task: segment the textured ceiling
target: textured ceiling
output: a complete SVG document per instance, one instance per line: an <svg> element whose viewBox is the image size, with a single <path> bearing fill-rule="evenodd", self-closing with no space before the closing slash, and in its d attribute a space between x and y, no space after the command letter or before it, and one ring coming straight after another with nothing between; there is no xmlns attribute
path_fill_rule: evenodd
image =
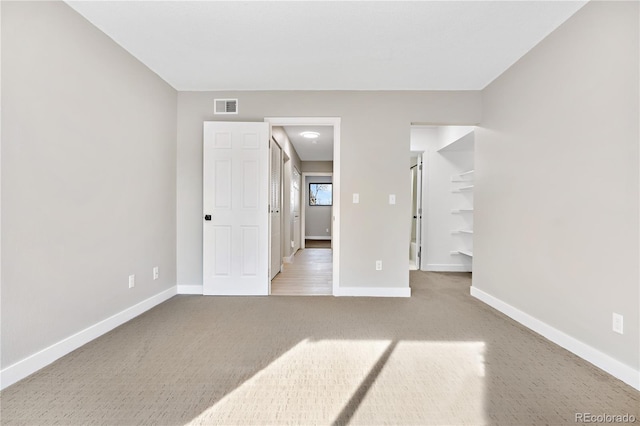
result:
<svg viewBox="0 0 640 426"><path fill-rule="evenodd" d="M586 3L569 1L342 1L338 2L316 1L297 2L261 1L71 1L67 3L175 88L182 91L228 90L481 90Z"/></svg>

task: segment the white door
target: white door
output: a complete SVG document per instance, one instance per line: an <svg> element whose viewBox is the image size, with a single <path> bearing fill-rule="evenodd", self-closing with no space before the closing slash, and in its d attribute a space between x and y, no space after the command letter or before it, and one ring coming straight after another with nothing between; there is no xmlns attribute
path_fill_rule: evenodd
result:
<svg viewBox="0 0 640 426"><path fill-rule="evenodd" d="M203 234L203 295L267 295L269 291L268 268L268 252L269 136L268 123L216 122L204 122L203 200L204 217Z"/></svg>
<svg viewBox="0 0 640 426"><path fill-rule="evenodd" d="M415 234L414 238L416 242L415 259L414 259L417 270L421 268L421 240L422 218L422 174L423 176L422 167L423 169L422 160L422 155L418 155L417 160L417 167L415 168L416 178L416 185L415 189L416 193L416 203L414 213L414 218L416 218Z"/></svg>
<svg viewBox="0 0 640 426"><path fill-rule="evenodd" d="M270 224L271 224L270 279L272 279L281 271L282 261L281 238L281 193L282 159L282 152L280 146L272 140L270 149L271 153L270 193Z"/></svg>
<svg viewBox="0 0 640 426"><path fill-rule="evenodd" d="M295 168L293 168L291 187L291 207L292 229L291 233L293 242L293 253L300 249L300 232L301 228L300 217L300 205L301 201L300 197L301 177L300 172Z"/></svg>

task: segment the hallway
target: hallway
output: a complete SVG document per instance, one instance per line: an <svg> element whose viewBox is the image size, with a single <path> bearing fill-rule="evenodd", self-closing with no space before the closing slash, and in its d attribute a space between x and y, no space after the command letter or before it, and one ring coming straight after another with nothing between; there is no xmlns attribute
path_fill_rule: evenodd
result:
<svg viewBox="0 0 640 426"><path fill-rule="evenodd" d="M292 263L285 263L283 271L274 278L271 283L271 295L287 295L291 296L310 295L332 295L332 250L324 248L306 248L298 251L295 256Z"/></svg>

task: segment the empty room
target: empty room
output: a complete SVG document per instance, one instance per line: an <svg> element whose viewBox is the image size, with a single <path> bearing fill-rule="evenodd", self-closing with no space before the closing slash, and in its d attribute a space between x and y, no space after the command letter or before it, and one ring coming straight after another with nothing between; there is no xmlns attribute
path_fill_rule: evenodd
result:
<svg viewBox="0 0 640 426"><path fill-rule="evenodd" d="M3 425L282 425L518 425L640 422L640 4L636 1L309 1L1 1L0 314L0 420Z"/></svg>

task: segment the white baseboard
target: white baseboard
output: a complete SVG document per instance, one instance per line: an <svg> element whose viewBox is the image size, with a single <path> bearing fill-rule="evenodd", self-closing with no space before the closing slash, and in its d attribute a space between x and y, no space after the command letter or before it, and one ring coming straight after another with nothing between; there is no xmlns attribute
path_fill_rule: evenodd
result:
<svg viewBox="0 0 640 426"><path fill-rule="evenodd" d="M177 288L177 294L203 295L203 286L201 285L178 285Z"/></svg>
<svg viewBox="0 0 640 426"><path fill-rule="evenodd" d="M283 262L286 263L293 263L293 259L295 255L295 253L292 253L292 254L288 256L284 256L283 258Z"/></svg>
<svg viewBox="0 0 640 426"><path fill-rule="evenodd" d="M456 264L427 264L422 270L426 271L443 272L472 272L472 265Z"/></svg>
<svg viewBox="0 0 640 426"><path fill-rule="evenodd" d="M333 296L346 296L369 297L411 297L411 287L338 287Z"/></svg>
<svg viewBox="0 0 640 426"><path fill-rule="evenodd" d="M305 236L305 239L310 240L330 240L333 238L330 236Z"/></svg>
<svg viewBox="0 0 640 426"><path fill-rule="evenodd" d="M470 290L471 295L530 329L587 361L606 372L628 384L636 389L640 390L640 371L635 370L631 367L594 348L518 309L477 288L472 286Z"/></svg>
<svg viewBox="0 0 640 426"><path fill-rule="evenodd" d="M87 328L15 363L5 368L0 371L0 390L5 388L32 374L85 344L97 338L176 295L176 287L174 286Z"/></svg>

